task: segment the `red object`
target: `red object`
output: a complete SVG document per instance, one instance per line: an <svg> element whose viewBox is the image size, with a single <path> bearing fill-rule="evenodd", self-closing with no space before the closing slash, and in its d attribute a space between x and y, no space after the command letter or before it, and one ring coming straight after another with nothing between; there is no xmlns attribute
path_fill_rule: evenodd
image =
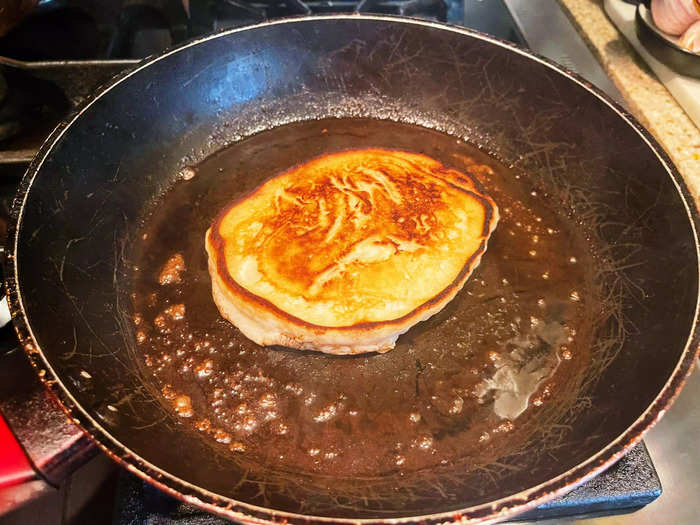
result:
<svg viewBox="0 0 700 525"><path fill-rule="evenodd" d="M0 489L26 481L35 477L35 472L26 455L2 416L0 414Z"/></svg>

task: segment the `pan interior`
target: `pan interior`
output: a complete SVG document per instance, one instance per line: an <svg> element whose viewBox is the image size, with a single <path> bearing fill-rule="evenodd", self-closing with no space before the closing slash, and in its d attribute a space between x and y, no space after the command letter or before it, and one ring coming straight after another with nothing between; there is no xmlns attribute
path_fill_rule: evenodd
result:
<svg viewBox="0 0 700 525"><path fill-rule="evenodd" d="M248 138L183 171L183 178L155 204L137 237L134 256L133 290L137 347L153 389L177 428L208 447L231 467L227 496L296 513L335 514L341 506L352 512L398 512L408 507L415 513L430 513L446 503L439 493L453 494L454 502L473 499L488 476L493 484L509 472L501 462L541 453L561 442L561 429L581 407L580 390L591 377L591 339L605 309L593 270L595 249L562 209L552 209L550 198L518 171L509 169L471 145L446 134L406 124L358 119L333 119L291 124ZM441 313L400 337L396 348L388 353L341 357L281 348L259 348L220 316L212 300L204 242L205 231L221 208L251 192L266 179L322 154L366 147L396 148L427 155L474 176L497 202L502 216L481 264L462 291ZM233 472L246 472L245 483ZM174 260L181 271L172 274Z"/></svg>

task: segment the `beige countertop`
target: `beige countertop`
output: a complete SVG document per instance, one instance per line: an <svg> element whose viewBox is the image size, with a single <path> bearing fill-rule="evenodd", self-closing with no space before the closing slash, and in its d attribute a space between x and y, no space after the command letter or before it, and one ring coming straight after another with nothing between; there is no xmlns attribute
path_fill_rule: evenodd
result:
<svg viewBox="0 0 700 525"><path fill-rule="evenodd" d="M613 24L603 10L603 0L559 0L585 40L623 96L630 110L664 147L685 179L697 202L700 203L700 131Z"/></svg>

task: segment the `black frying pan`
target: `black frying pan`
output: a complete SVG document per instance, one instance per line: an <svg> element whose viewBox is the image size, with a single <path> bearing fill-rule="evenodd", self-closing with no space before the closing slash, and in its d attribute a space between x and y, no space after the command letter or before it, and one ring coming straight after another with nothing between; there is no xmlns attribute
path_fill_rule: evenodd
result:
<svg viewBox="0 0 700 525"><path fill-rule="evenodd" d="M72 417L118 462L160 488L220 515L248 522L275 521L314 522L482 520L510 516L564 492L606 468L638 442L676 396L697 355L698 257L696 208L683 181L657 142L631 117L589 84L546 60L482 34L426 22L385 17L333 16L281 21L213 35L161 55L120 76L51 135L26 173L12 212L16 221L6 265L6 281L17 334L39 373ZM521 172L596 239L606 271L599 275L602 288L615 298L617 316L598 328L617 336L612 346L591 345L591 359L579 386L580 409L546 436L533 433L516 454L505 452L494 462L474 468L459 464L412 473L390 472L369 478L341 480L304 475L261 474L187 429L153 386L136 345L130 298L131 254L144 215L179 178L178 173L227 145L283 124L331 117L395 121L437 130L474 143Z"/></svg>

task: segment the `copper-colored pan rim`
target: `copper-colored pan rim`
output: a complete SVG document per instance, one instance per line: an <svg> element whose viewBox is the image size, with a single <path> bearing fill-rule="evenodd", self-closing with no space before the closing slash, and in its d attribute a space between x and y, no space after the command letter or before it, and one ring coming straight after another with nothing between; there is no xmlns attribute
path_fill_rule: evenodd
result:
<svg viewBox="0 0 700 525"><path fill-rule="evenodd" d="M639 134L666 169L681 197L690 221L698 257L698 231L700 220L692 198L680 175L661 146L630 114L597 88L571 71L545 58L510 43L479 32L429 21L382 15L324 15L284 19L231 30L197 39L145 61L116 77L100 92L57 127L41 148L25 174L12 207L13 223L10 227L11 249L5 262L7 292L14 325L21 343L46 386L55 394L69 417L96 442L99 447L128 470L177 498L228 518L249 523L269 523L273 522L358 524L419 522L427 524L437 524L458 521L462 523L490 523L529 510L570 490L608 468L642 439L643 434L657 422L679 393L699 354L698 303L696 299L695 314L686 345L677 364L666 383L646 410L622 433L596 454L560 475L536 486L494 501L459 510L420 516L380 519L353 519L303 515L276 511L222 497L170 474L140 457L117 440L77 402L39 347L24 309L19 286L18 242L25 203L35 177L53 148L78 117L103 95L140 70L172 54L205 41L261 27L344 19L399 23L447 31L486 41L536 61L563 75L584 88L613 110Z"/></svg>
<svg viewBox="0 0 700 525"><path fill-rule="evenodd" d="M230 273L226 262L225 249L225 241L221 235L220 230L221 223L231 209L244 200L252 197L262 190L262 185L248 195L229 204L220 211L212 223L210 237L211 243L216 255L215 260L219 276L231 293L245 300L251 301L264 310L295 325L311 329L347 332L370 330L377 327L401 325L412 319L418 319L424 316L426 311L443 300L448 295L452 293L464 283L467 274L471 273L486 250L488 236L493 229L494 211L493 201L488 197L445 181L449 185L458 191L468 194L483 203L485 209L484 220L482 226L482 240L477 249L467 260L453 281L441 291L403 316L385 321L363 322L342 326L324 326L305 321L281 309L270 301L248 290L236 281ZM463 174L469 177L469 182L477 188L478 181L469 174ZM386 148L372 148L386 152L397 151ZM297 168L293 167L277 176L282 176ZM307 162L312 162L317 159L312 159Z"/></svg>

